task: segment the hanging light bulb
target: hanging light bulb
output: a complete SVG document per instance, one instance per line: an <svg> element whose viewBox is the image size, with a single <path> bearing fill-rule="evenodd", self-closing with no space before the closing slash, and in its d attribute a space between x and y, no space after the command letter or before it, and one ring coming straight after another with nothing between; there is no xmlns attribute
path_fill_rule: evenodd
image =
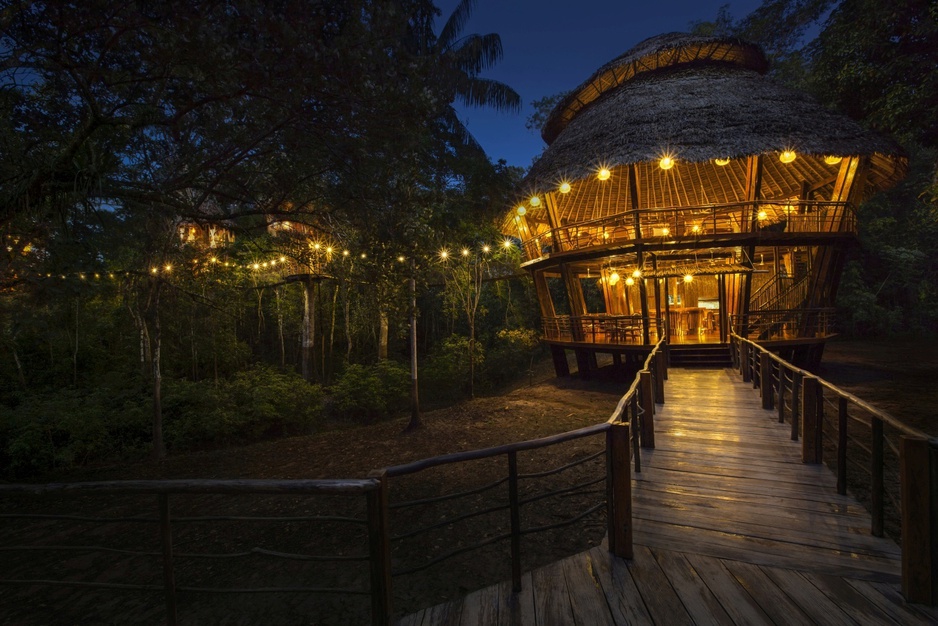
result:
<svg viewBox="0 0 938 626"><path fill-rule="evenodd" d="M693 281L693 275L689 273L688 273L684 275L683 279L685 283L689 283Z"/></svg>
<svg viewBox="0 0 938 626"><path fill-rule="evenodd" d="M526 208L522 205L517 207L516 212L518 216L524 216L526 213Z"/></svg>
<svg viewBox="0 0 938 626"><path fill-rule="evenodd" d="M483 253L489 253L491 249L489 245L483 245L482 250Z"/></svg>
<svg viewBox="0 0 938 626"><path fill-rule="evenodd" d="M619 282L620 278L619 274L617 272L613 271L609 276L609 282L610 286L613 286Z"/></svg>
<svg viewBox="0 0 938 626"><path fill-rule="evenodd" d="M539 197L535 195L535 196L530 197L529 202L532 207L536 207L540 205L541 202Z"/></svg>
<svg viewBox="0 0 938 626"><path fill-rule="evenodd" d="M562 182L559 188L560 193L565 194L569 193L571 190L571 185L567 182Z"/></svg>
<svg viewBox="0 0 938 626"><path fill-rule="evenodd" d="M506 238L502 243L502 247L506 249L509 249L513 247L513 244L512 240Z"/></svg>
<svg viewBox="0 0 938 626"><path fill-rule="evenodd" d="M611 173L609 169L604 167L599 170L597 174L597 178L601 181L607 180L611 177Z"/></svg>
<svg viewBox="0 0 938 626"><path fill-rule="evenodd" d="M669 170L675 165L675 161L673 157L669 155L664 155L659 161L659 167L664 170Z"/></svg>
<svg viewBox="0 0 938 626"><path fill-rule="evenodd" d="M628 286L632 286L635 284L635 280L630 276L626 278L625 283Z"/></svg>
<svg viewBox="0 0 938 626"><path fill-rule="evenodd" d="M783 163L787 164L793 162L796 158L796 154L794 150L786 149L779 155L779 160Z"/></svg>
<svg viewBox="0 0 938 626"><path fill-rule="evenodd" d="M469 256L470 252L469 249L465 248L464 247L461 251L462 256L465 257Z"/></svg>
<svg viewBox="0 0 938 626"><path fill-rule="evenodd" d="M632 277L636 279L641 278L642 274L641 270L637 267L632 273Z"/></svg>
<svg viewBox="0 0 938 626"><path fill-rule="evenodd" d="M824 157L824 162L829 165L835 165L841 162L843 157L830 155Z"/></svg>
<svg viewBox="0 0 938 626"><path fill-rule="evenodd" d="M723 158L718 158L714 159L714 163L717 165L722 167L728 165L730 161L730 157L725 157Z"/></svg>
<svg viewBox="0 0 938 626"><path fill-rule="evenodd" d="M763 221L768 218L767 217L767 212L764 210L760 210L757 214L757 216L758 220Z"/></svg>

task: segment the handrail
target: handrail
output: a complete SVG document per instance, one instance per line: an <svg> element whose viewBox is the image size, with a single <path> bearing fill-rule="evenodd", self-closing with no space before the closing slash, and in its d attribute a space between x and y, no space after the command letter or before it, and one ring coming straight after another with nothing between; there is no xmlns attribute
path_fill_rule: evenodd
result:
<svg viewBox="0 0 938 626"><path fill-rule="evenodd" d="M164 586L44 580L0 580L0 584L41 584L165 591L168 624L176 624L176 592L237 593L293 592L371 595L373 624L388 624L391 616L390 578L424 569L456 555L506 539L512 539L512 586L520 591L520 537L573 524L606 506L610 552L631 559L631 489L630 456L634 455L635 472L640 472L639 437L644 447L650 434L653 443L653 403L664 401L646 384L648 376L663 376L666 371L666 338L655 343L639 372L606 421L559 434L482 449L436 456L371 472L367 479L307 480L146 480L0 485L0 496L25 497L76 493L157 495L158 518L93 517L44 515L40 517L103 522L142 521L159 522L163 549L139 555L164 557ZM368 525L368 555L346 554L335 557L286 553L260 548L230 554L174 553L171 524L183 521L294 521L300 519L362 524ZM476 510L457 517L457 521L509 509L511 513L511 531L448 552L412 568L391 571L389 542L403 540L429 530L416 528L392 537L389 520L390 512L413 503L427 504L488 491L508 481L510 489L509 504ZM310 587L228 589L177 586L173 572L173 558L234 558L256 555L305 561L370 561L372 582L369 590ZM170 518L168 502L171 494L291 494L367 496L368 521L338 516L301 516L281 517L221 516ZM459 493L392 505L388 504L388 480L446 464L490 458L505 455L509 458L509 478ZM521 528L519 506L578 491L605 481L606 501L553 524ZM546 447L602 433L606 434L606 451L593 453L558 468L527 474L517 472L518 452ZM589 478L574 485L521 498L518 492L518 479L534 479L562 472L597 459L605 453L606 476ZM53 550L60 546L15 546L8 549ZM95 546L66 546L62 549L99 549L110 552L121 550ZM429 529L440 529L454 521L437 519ZM19 513L0 517L35 517Z"/></svg>
<svg viewBox="0 0 938 626"><path fill-rule="evenodd" d="M938 440L814 374L790 363L760 345L733 332L730 337L734 363L739 369L743 379L759 389L763 408L771 410L777 400L778 422L784 422L787 408L791 421L791 440L802 440L802 462L820 464L824 459L824 437L835 436L837 492L846 495L848 486L847 464L861 465L847 453L862 450L868 455L869 505L871 516L871 535L884 537L887 500L896 508L896 516L889 519L901 523L902 591L908 601L934 604L938 599L935 592L938 581L938 546L925 540L938 524L938 513L934 505L938 498ZM869 445L848 433L851 421L867 428ZM887 490L886 469L900 488L899 498ZM849 414L851 404L870 414L869 423ZM898 446L889 440L884 429L886 423L899 434ZM825 407L836 408L836 421L825 416ZM886 448L894 455L895 463L887 462ZM824 396L825 388L836 398L836 402ZM790 394L791 402L786 403L786 391Z"/></svg>

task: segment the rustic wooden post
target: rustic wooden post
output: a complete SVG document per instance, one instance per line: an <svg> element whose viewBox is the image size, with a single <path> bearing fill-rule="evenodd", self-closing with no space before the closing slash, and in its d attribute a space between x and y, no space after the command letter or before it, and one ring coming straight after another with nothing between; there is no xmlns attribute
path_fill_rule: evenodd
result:
<svg viewBox="0 0 938 626"><path fill-rule="evenodd" d="M803 374L800 372L793 372L792 384L791 411L791 441L798 441L799 437L800 425L799 425L801 413L801 398L803 394Z"/></svg>
<svg viewBox="0 0 938 626"><path fill-rule="evenodd" d="M521 576L521 567L520 546L521 538L520 515L520 506L518 488L518 479L517 456L516 451L510 451L508 455L509 469L509 495L510 509L512 588L515 593L522 591Z"/></svg>
<svg viewBox="0 0 938 626"><path fill-rule="evenodd" d="M883 421L873 415L871 423L871 534L878 537L882 537L884 533L884 450Z"/></svg>
<svg viewBox="0 0 938 626"><path fill-rule="evenodd" d="M670 347L667 340L662 344L663 356L662 364L663 376L663 380L668 380L669 376L668 371L670 364Z"/></svg>
<svg viewBox="0 0 938 626"><path fill-rule="evenodd" d="M749 351L749 347L747 343L740 341L740 371L744 382L751 382L751 372L749 368L749 359L748 355Z"/></svg>
<svg viewBox="0 0 938 626"><path fill-rule="evenodd" d="M641 423L641 447L651 449L655 449L654 416L654 402L652 378L651 372L643 369L640 373L640 385L642 401L642 407L644 410Z"/></svg>
<svg viewBox="0 0 938 626"><path fill-rule="evenodd" d="M614 453L613 430L611 427L605 431L606 439L606 491L607 509L606 513L607 523L607 531L608 551L615 553L616 549L615 539L614 482L615 467L613 453ZM628 423L626 422L621 422L622 415L620 414L616 423Z"/></svg>
<svg viewBox="0 0 938 626"><path fill-rule="evenodd" d="M163 562L163 573L166 607L166 622L168 626L175 626L177 622L177 609L173 559L173 545L169 507L169 493L158 493L158 503L160 523L160 532Z"/></svg>
<svg viewBox="0 0 938 626"><path fill-rule="evenodd" d="M391 624L392 613L390 539L387 471L383 469L370 472L367 477L379 480L379 486L367 493L368 532L369 540L372 616L372 624L384 626Z"/></svg>
<svg viewBox="0 0 938 626"><path fill-rule="evenodd" d="M632 526L631 475L630 469L629 427L627 423L614 422L610 426L613 466L612 470L613 496L612 515L614 519L613 530L610 534L610 547L616 557L633 559Z"/></svg>
<svg viewBox="0 0 938 626"><path fill-rule="evenodd" d="M639 426L642 420L639 416L639 411L637 393L633 393L630 403L631 414L631 418L629 423L632 433L631 441L633 450L634 464L635 473L641 473L641 459L639 437L640 439Z"/></svg>
<svg viewBox="0 0 938 626"><path fill-rule="evenodd" d="M667 370L664 355L659 352L654 359L655 375L655 400L657 404L665 404L665 381L667 376L666 373Z"/></svg>
<svg viewBox="0 0 938 626"><path fill-rule="evenodd" d="M899 444L900 469L902 554L902 594L908 602L934 604L938 596L938 578L936 568L938 560L938 537L936 533L936 520L932 511L936 504L934 475L936 464L930 460L935 454L927 439L920 437L901 436Z"/></svg>
<svg viewBox="0 0 938 626"><path fill-rule="evenodd" d="M761 352L760 355L759 373L761 395L762 399L762 408L766 410L770 410L774 408L774 387L772 379L772 361L768 352Z"/></svg>
<svg viewBox="0 0 938 626"><path fill-rule="evenodd" d="M847 444L848 402L845 397L840 397L838 404L838 437L837 460L837 492L841 495L846 495L847 487Z"/></svg>
<svg viewBox="0 0 938 626"><path fill-rule="evenodd" d="M820 387L817 377L807 376L803 378L802 393L802 420L803 424L802 459L804 463L816 464L822 461L819 449L819 438L821 423L823 418L822 409L818 402Z"/></svg>
<svg viewBox="0 0 938 626"><path fill-rule="evenodd" d="M787 375L785 367L780 362L778 376L779 376L778 385L778 396L777 400L778 418L778 423L784 423L785 415L785 392L787 380Z"/></svg>

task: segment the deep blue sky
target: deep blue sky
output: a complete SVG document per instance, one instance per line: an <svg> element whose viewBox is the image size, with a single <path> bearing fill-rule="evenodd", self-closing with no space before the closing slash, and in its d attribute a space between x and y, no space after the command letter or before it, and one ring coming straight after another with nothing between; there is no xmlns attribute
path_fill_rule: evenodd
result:
<svg viewBox="0 0 938 626"><path fill-rule="evenodd" d="M522 114L495 113L487 110L459 108L462 118L493 160L504 159L511 165L528 167L545 145L538 134L527 130L524 123L532 111L530 103L534 100L576 87L600 66L646 38L662 33L688 30L691 20L713 20L721 4L729 4L730 13L737 18L744 16L761 4L761 0L664 0L650 3L625 0L476 0L475 10L464 34L499 33L504 47L503 61L482 75L507 83L521 95L525 106ZM437 32L459 0L436 0L444 14L437 20Z"/></svg>

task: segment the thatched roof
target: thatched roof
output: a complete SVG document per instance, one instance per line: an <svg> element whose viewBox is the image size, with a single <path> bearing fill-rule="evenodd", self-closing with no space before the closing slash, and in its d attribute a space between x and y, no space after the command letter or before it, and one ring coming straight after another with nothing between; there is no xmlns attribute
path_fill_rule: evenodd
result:
<svg viewBox="0 0 938 626"><path fill-rule="evenodd" d="M648 39L604 67L556 107L545 129L545 138L557 136L525 177L526 189L543 190L555 188L559 180L579 180L593 175L600 163L611 169L619 165L655 162L667 152L682 162L704 163L715 158L777 153L790 148L802 155L875 155L873 183L877 188L892 185L904 172L905 160L898 145L869 131L847 117L826 109L809 96L783 86L763 76L766 60L756 47L736 40L699 37L675 33Z"/></svg>

